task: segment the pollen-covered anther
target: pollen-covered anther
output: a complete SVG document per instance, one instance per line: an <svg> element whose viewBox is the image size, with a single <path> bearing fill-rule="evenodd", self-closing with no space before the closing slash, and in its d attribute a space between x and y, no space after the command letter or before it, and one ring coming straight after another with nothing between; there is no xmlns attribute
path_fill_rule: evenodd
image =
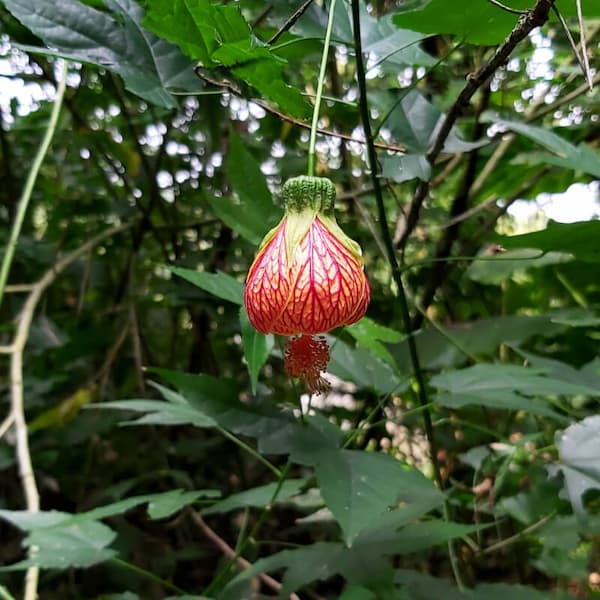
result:
<svg viewBox="0 0 600 600"><path fill-rule="evenodd" d="M330 356L329 348L327 342L323 336L300 335L289 339L286 347L284 363L287 373L293 378L303 378L310 392L318 395L329 390L330 384L321 374L326 371Z"/></svg>

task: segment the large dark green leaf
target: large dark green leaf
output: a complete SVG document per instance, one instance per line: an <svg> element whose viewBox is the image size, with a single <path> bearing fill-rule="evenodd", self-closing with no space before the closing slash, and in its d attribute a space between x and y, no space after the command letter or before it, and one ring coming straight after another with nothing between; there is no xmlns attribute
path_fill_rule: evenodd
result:
<svg viewBox="0 0 600 600"><path fill-rule="evenodd" d="M226 166L226 171L234 192L237 196L236 200L229 197L211 199L210 202L217 215L231 228L252 243L258 245L268 230L275 226L282 216L282 211L274 205L273 200L258 162L243 144L240 138L234 132L230 130L230 146Z"/></svg>
<svg viewBox="0 0 600 600"><path fill-rule="evenodd" d="M243 402L239 400L236 387L231 380L220 379L205 375L193 375L161 369L153 369L176 388L190 405L213 420L221 427L257 439L259 451L266 454L289 454L292 461L302 464L313 465L318 462L323 451L334 449L338 447L343 437L342 431L324 417L317 415L306 417L303 422L298 421L289 411L284 411L269 401Z"/></svg>
<svg viewBox="0 0 600 600"><path fill-rule="evenodd" d="M316 475L326 504L333 514L341 527L347 544L351 545L362 530L368 527L373 521L400 502L419 502L421 494L431 494L432 483L419 472L384 454L347 450L332 450L321 454L316 470Z"/></svg>
<svg viewBox="0 0 600 600"><path fill-rule="evenodd" d="M380 588L387 581L391 582L392 573L389 562L385 557L394 554L404 554L445 543L449 540L470 533L475 528L454 523L438 521L431 521L412 525L399 530L387 529L384 543L373 543L357 544L350 548L336 543L319 542L296 550L287 550L259 560L233 580L229 587L230 595L226 595L227 600L233 600L235 585L259 573L274 571L281 568L286 569L283 579L282 596L287 595L308 583L328 578L341 573L350 584L369 584Z"/></svg>
<svg viewBox="0 0 600 600"><path fill-rule="evenodd" d="M5 5L19 20L48 45L58 50L60 54L82 62L88 62L106 67L122 76L128 89L134 93L153 103L168 107L177 106L170 91L198 91L203 88L194 74L190 61L175 47L151 34L141 26L142 8L132 0L107 0L106 4L115 17L74 0L63 0L56 2L49 0L6 0Z"/></svg>

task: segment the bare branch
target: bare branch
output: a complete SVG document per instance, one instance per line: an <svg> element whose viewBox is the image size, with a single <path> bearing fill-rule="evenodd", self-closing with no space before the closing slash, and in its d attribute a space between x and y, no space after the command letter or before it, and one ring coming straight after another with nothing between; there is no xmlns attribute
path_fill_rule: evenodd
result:
<svg viewBox="0 0 600 600"><path fill-rule="evenodd" d="M581 0L576 0L579 30L580 38L581 54L583 62L583 66L584 74L588 83L590 91L593 89L592 77L588 58L586 41L584 29L584 24L581 4Z"/></svg>
<svg viewBox="0 0 600 600"><path fill-rule="evenodd" d="M0 425L0 439L1 439L14 423L14 415L12 409L11 409L6 417Z"/></svg>
<svg viewBox="0 0 600 600"><path fill-rule="evenodd" d="M540 26L547 21L550 10L554 4L554 0L538 0L532 9L520 17L516 25L504 42L496 51L492 58L476 72L468 76L466 84L448 111L432 148L427 156L429 162L433 165L443 149L446 140L458 118L469 105L471 99L479 88L504 64L518 44L535 28ZM399 247L404 247L418 221L421 207L429 192L430 186L429 182L421 182L417 188L412 200L407 219L406 228L399 242Z"/></svg>
<svg viewBox="0 0 600 600"><path fill-rule="evenodd" d="M230 559L237 557L236 561L239 567L244 570L249 568L253 565L241 556L237 556L237 552L211 528L206 523L198 512L191 509L188 512L193 521L201 530L207 538L217 546L224 556ZM278 592L282 589L281 583L266 574L260 574L259 577L264 584L273 591ZM292 600L301 600L296 594L293 593L288 597Z"/></svg>
<svg viewBox="0 0 600 600"><path fill-rule="evenodd" d="M39 512L40 508L39 494L34 474L28 440L28 433L24 405L23 368L23 355L36 307L45 291L66 268L97 245L106 239L131 227L132 223L112 227L97 235L75 250L66 255L44 274L42 278L34 284L24 304L18 319L17 328L11 350L10 378L11 400L11 411L15 427L17 461L27 510L31 512ZM25 578L24 600L36 600L39 575L39 567L30 567L27 571ZM30 547L30 557L35 555L36 547Z"/></svg>
<svg viewBox="0 0 600 600"><path fill-rule="evenodd" d="M283 25L267 42L268 46L274 44L283 34L289 30L304 13L309 7L312 4L313 0L306 0L286 21Z"/></svg>
<svg viewBox="0 0 600 600"><path fill-rule="evenodd" d="M527 10L523 10L515 9L505 5L498 0L488 0L488 2L500 8L505 11L510 13L519 15L526 14Z"/></svg>
<svg viewBox="0 0 600 600"><path fill-rule="evenodd" d="M272 114L285 121L307 130L312 129L310 124L292 116L284 113L267 103L257 98L252 98L250 101ZM221 80L217 80L208 75L205 69L196 66L195 71L197 76L206 82L212 85L223 88L236 96L245 97L237 87L230 81L225 79ZM322 128L317 128L317 132L322 135L328 136L363 145L366 145L366 140L355 138L350 135ZM381 150L385 150L400 153L406 153L406 147L403 146L374 142L375 147Z"/></svg>

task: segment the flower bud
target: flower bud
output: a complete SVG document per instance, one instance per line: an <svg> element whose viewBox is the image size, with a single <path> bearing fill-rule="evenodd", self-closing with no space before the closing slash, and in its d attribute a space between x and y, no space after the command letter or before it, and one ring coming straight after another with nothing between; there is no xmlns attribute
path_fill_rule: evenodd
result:
<svg viewBox="0 0 600 600"><path fill-rule="evenodd" d="M370 298L370 289L363 267L361 250L357 243L347 237L336 222L334 214L335 188L330 179L302 176L287 181L282 189L285 206L285 213L280 223L265 236L248 274L244 295L244 302L250 322L258 331L289 336L313 336L357 321L365 314ZM330 355L323 361L322 342L289 342L286 362L290 375L304 377L312 391L321 391L322 385L316 385ZM311 360L306 358L311 352L315 355L313 373L308 373ZM294 360L293 348L299 348L305 358Z"/></svg>

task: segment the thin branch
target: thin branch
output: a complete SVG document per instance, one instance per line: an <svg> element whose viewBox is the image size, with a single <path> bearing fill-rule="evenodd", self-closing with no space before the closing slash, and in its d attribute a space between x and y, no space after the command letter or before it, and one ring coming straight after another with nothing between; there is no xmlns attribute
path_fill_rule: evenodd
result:
<svg viewBox="0 0 600 600"><path fill-rule="evenodd" d="M331 0L329 10L327 26L324 40L322 57L319 71L317 87L313 110L313 114L311 123L308 153L308 160L307 175L315 177L316 148L316 139L321 102L326 73L327 68L328 58L334 19L334 15L336 0Z"/></svg>
<svg viewBox="0 0 600 600"><path fill-rule="evenodd" d="M480 552L480 555L485 555L494 553L499 550L519 541L524 537L532 533L544 525L557 514L555 512L545 516L516 534L487 547Z"/></svg>
<svg viewBox="0 0 600 600"><path fill-rule="evenodd" d="M499 8L500 8L505 11L513 14L522 15L528 13L526 12L528 11L524 10L515 9L511 7L505 5L498 0L488 0L488 2Z"/></svg>
<svg viewBox="0 0 600 600"><path fill-rule="evenodd" d="M587 51L585 45L585 38L583 32L583 24L580 20L582 45L581 46L581 54L564 18L557 8L553 5L552 9L559 21L566 35L572 50L588 84L591 91L593 89L589 64L587 57Z"/></svg>
<svg viewBox="0 0 600 600"><path fill-rule="evenodd" d="M11 409L6 417L0 425L0 439L3 437L13 424L14 422L14 415L12 409Z"/></svg>
<svg viewBox="0 0 600 600"><path fill-rule="evenodd" d="M389 228L378 170L378 163L372 133L367 96L366 81L362 52L359 0L352 0L352 16L356 71L360 100L359 105L367 146L368 159L378 212L382 237L387 250L388 261L390 265L393 279L397 287L401 313L408 344L413 373L417 384L417 396L422 409L424 426L431 453L431 462L435 478L440 490L444 490L445 486L437 458L438 450L435 438L431 414L428 408L429 401L424 374L421 366L415 339L413 333L407 297ZM455 580L460 590L464 589L456 553L452 542L448 542L449 556ZM449 504L443 502L444 518L450 520Z"/></svg>
<svg viewBox="0 0 600 600"><path fill-rule="evenodd" d="M136 310L133 302L131 302L129 308L129 327L131 331L133 355L137 381L139 390L144 394L146 393L146 389L144 375L142 348Z"/></svg>
<svg viewBox="0 0 600 600"><path fill-rule="evenodd" d="M189 508L188 513L192 520L209 540L219 549L226 558L235 560L237 564L241 569L246 570L252 566L250 562L238 555L234 549L210 527L206 523L199 513ZM266 574L263 573L258 575L261 581L270 589L275 592L280 592L282 586L280 582ZM301 600L294 592L288 597L292 600Z"/></svg>
<svg viewBox="0 0 600 600"><path fill-rule="evenodd" d="M312 3L313 0L306 0L285 22L281 28L267 41L267 45L271 45L275 43L279 38L293 26L309 7Z"/></svg>
<svg viewBox="0 0 600 600"><path fill-rule="evenodd" d="M586 39L585 37L583 16L581 4L581 0L576 0L576 4L580 37L581 55L583 60L584 70L584 74L588 83L590 91L593 90L593 86L591 73L587 51Z"/></svg>
<svg viewBox="0 0 600 600"><path fill-rule="evenodd" d="M253 98L249 100L267 112L285 121L304 129L311 130L311 125L295 117L286 114L269 104L257 98ZM246 98L236 86L230 80L217 80L213 78L202 68L196 67L195 72L198 77L210 84L224 89L237 96ZM359 144L366 145L366 141L362 139L356 138L350 135L322 128L317 128L317 133L330 137L332 137ZM374 146L379 149L393 152L402 153L406 152L405 146L374 142Z"/></svg>
<svg viewBox="0 0 600 600"><path fill-rule="evenodd" d="M471 99L477 91L505 62L519 43L535 28L540 26L546 22L554 0L538 0L532 9L520 17L517 24L503 43L496 51L493 57L475 73L469 75L466 84L447 113L432 148L426 157L432 166L443 149L445 142L455 123L469 105ZM417 188L412 200L407 219L406 228L398 245L403 248L418 222L421 207L429 192L430 186L429 182L421 182Z"/></svg>
<svg viewBox="0 0 600 600"><path fill-rule="evenodd" d="M29 292L33 289L33 285L29 284L13 284L11 285L6 285L4 289L4 293L24 293Z"/></svg>
<svg viewBox="0 0 600 600"><path fill-rule="evenodd" d="M0 270L0 306L2 302L5 287L9 274L18 240L37 177L55 133L66 87L67 74L68 70L66 61L63 61L55 98L51 114L43 137L28 174L22 194L19 200L17 210Z"/></svg>
<svg viewBox="0 0 600 600"><path fill-rule="evenodd" d="M131 223L113 227L97 235L81 246L63 257L35 283L24 304L18 319L18 323L12 346L10 370L11 410L14 420L16 439L16 447L17 461L27 510L31 512L39 512L40 506L39 493L35 479L29 446L27 424L25 416L23 377L23 355L36 307L45 291L66 268L97 245L106 239L131 227ZM25 578L24 600L36 600L39 574L39 567L30 567L27 571ZM35 557L36 548L30 547L30 558Z"/></svg>

